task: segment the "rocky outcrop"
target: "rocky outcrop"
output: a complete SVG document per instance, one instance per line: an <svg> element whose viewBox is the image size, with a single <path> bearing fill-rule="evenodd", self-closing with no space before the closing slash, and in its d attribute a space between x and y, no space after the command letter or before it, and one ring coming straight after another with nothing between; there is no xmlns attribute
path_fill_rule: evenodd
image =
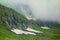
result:
<svg viewBox="0 0 60 40"><path fill-rule="evenodd" d="M5 25L3 26L7 26L5 27L9 29L15 28L19 28L22 29L26 28L27 22L28 20L22 15L16 12L12 9L5 7L1 5L0 6L0 24Z"/></svg>

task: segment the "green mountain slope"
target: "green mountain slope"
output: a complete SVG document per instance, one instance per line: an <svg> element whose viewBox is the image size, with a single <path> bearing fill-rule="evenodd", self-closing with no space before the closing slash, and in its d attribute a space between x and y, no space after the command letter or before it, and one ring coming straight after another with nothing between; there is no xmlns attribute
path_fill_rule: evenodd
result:
<svg viewBox="0 0 60 40"><path fill-rule="evenodd" d="M56 40L60 40L60 36L59 32L58 28L53 30L53 28L47 30L43 29L34 22L36 21L26 19L25 16L22 15L18 13L14 10L10 8L8 8L4 6L0 5L0 40ZM11 29L16 28L23 30L25 30L25 28L30 27L36 30L41 31L44 33L42 34L38 34L37 32L37 35L24 35L26 34L20 35L22 34L18 35L10 31ZM58 32L59 35L57 36L56 36ZM55 32L56 32L56 33L55 34ZM56 38L57 39L55 39L55 38Z"/></svg>
<svg viewBox="0 0 60 40"><path fill-rule="evenodd" d="M42 37L38 35L23 35L25 34L21 35L18 35L5 28L4 26L0 25L0 40L60 40L60 36L59 31L57 32L56 30L60 30L58 29L55 30L55 29L54 28L55 31L53 32L57 34L54 34L54 36L51 34L53 36L49 37L43 37L45 36ZM46 30L45 32L47 32ZM51 32L50 31L50 33L51 33Z"/></svg>
<svg viewBox="0 0 60 40"><path fill-rule="evenodd" d="M8 30L4 27L1 25L0 26L0 40L32 40L37 36L29 35L17 35L12 32Z"/></svg>
<svg viewBox="0 0 60 40"><path fill-rule="evenodd" d="M36 35L24 35L24 34L22 35L18 35L6 29L4 26L0 25L0 40L47 40L51 38L47 37L43 37Z"/></svg>

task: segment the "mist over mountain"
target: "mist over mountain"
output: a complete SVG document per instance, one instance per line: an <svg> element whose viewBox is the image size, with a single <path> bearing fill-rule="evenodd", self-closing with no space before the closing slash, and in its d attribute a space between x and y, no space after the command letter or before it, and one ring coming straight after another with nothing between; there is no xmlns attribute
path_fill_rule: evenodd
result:
<svg viewBox="0 0 60 40"><path fill-rule="evenodd" d="M0 0L0 40L60 40L60 0Z"/></svg>
<svg viewBox="0 0 60 40"><path fill-rule="evenodd" d="M0 4L1 4L14 9L18 12L20 13L21 11L23 15L30 17L29 14L30 12L34 17L34 18L42 20L55 21L56 21L60 22L60 7L59 3L60 5L60 0L7 0L3 1L5 0L0 0Z"/></svg>

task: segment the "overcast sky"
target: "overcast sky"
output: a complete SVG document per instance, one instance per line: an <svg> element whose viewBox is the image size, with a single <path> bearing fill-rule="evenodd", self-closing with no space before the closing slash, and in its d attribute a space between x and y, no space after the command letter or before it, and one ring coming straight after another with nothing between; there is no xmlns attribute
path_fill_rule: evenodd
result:
<svg viewBox="0 0 60 40"><path fill-rule="evenodd" d="M23 13L22 14L26 16L28 16L29 10L30 10L32 14L33 14L35 18L43 20L49 20L56 21L60 22L60 0L0 0L0 4L1 4L14 9L18 12L20 13L22 10Z"/></svg>

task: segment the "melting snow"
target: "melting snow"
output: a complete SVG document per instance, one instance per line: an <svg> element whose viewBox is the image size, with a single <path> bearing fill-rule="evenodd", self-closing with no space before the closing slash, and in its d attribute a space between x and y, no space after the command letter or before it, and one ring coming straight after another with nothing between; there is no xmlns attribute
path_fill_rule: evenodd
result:
<svg viewBox="0 0 60 40"><path fill-rule="evenodd" d="M45 29L51 29L48 27L43 27L43 26L40 28Z"/></svg>
<svg viewBox="0 0 60 40"><path fill-rule="evenodd" d="M36 18L27 17L25 17L29 20L33 19L31 20L36 20Z"/></svg>
<svg viewBox="0 0 60 40"><path fill-rule="evenodd" d="M25 31L18 29L12 29L11 31L17 34L27 34L36 35L36 33L44 33L40 31L37 31L31 28L28 28L26 29L27 31ZM31 32L26 32L29 31ZM37 32L35 33L32 32ZM43 27L42 26L42 28L43 28ZM46 29L46 28L45 27L45 29Z"/></svg>
<svg viewBox="0 0 60 40"><path fill-rule="evenodd" d="M29 28L25 29L29 31L40 33L44 33L43 32L37 31L33 29Z"/></svg>
<svg viewBox="0 0 60 40"><path fill-rule="evenodd" d="M29 20L31 20L33 18L27 17L25 17Z"/></svg>
<svg viewBox="0 0 60 40"><path fill-rule="evenodd" d="M17 34L28 34L37 35L34 33L25 31L17 29L12 29L14 30L10 30Z"/></svg>

